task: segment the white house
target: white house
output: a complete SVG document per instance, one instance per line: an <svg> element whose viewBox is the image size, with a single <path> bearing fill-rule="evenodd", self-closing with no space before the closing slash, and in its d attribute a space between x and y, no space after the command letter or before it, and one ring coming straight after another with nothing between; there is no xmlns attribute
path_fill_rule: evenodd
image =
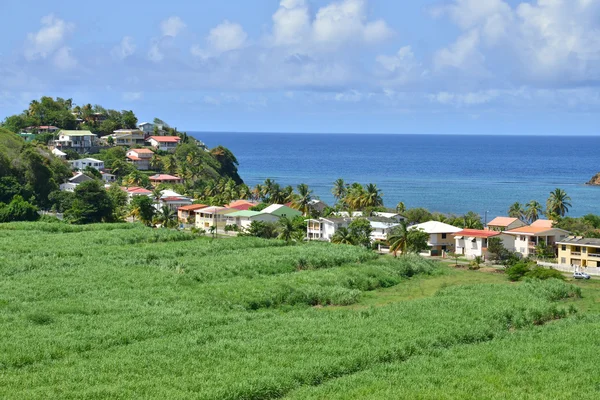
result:
<svg viewBox="0 0 600 400"><path fill-rule="evenodd" d="M443 252L453 252L455 247L455 241L452 235L462 230L463 229L448 224L437 221L430 221L412 226L408 229L421 229L429 235L428 245L430 249L422 254L424 255L435 256L439 256L443 254Z"/></svg>
<svg viewBox="0 0 600 400"><path fill-rule="evenodd" d="M116 181L116 175L104 172L101 171L102 180L106 183L112 183Z"/></svg>
<svg viewBox="0 0 600 400"><path fill-rule="evenodd" d="M514 245L511 250L521 254L524 258L535 254L535 248L541 241L545 242L550 248L556 248L556 243L568 237L569 232L563 229L548 227L547 223L542 220L538 225L525 226L507 231L503 232L514 237Z"/></svg>
<svg viewBox="0 0 600 400"><path fill-rule="evenodd" d="M311 219L307 220L307 240L319 240L330 241L337 230L343 227L347 228L352 220L349 218L344 218L326 217L328 218Z"/></svg>
<svg viewBox="0 0 600 400"><path fill-rule="evenodd" d="M143 122L139 124L138 123L138 128L147 135L147 136L152 134L154 129L154 124L152 123L147 122Z"/></svg>
<svg viewBox="0 0 600 400"><path fill-rule="evenodd" d="M181 139L177 136L150 136L147 140L150 145L155 148L159 150L166 151L173 151L179 143Z"/></svg>
<svg viewBox="0 0 600 400"><path fill-rule="evenodd" d="M253 221L273 222L277 222L280 218L276 216L271 214L266 214L261 212L246 210L238 210L231 212L224 215L225 225L235 225L241 229L248 229Z"/></svg>
<svg viewBox="0 0 600 400"><path fill-rule="evenodd" d="M52 154L57 157L62 159L66 159L67 155L66 153L56 148L52 150Z"/></svg>
<svg viewBox="0 0 600 400"><path fill-rule="evenodd" d="M81 172L77 172L66 182L60 185L59 188L62 191L74 192L75 189L80 183L91 180L93 179Z"/></svg>
<svg viewBox="0 0 600 400"><path fill-rule="evenodd" d="M371 241L386 241L389 233L395 227L400 225L396 223L391 223L376 221L369 221L372 229L371 236Z"/></svg>
<svg viewBox="0 0 600 400"><path fill-rule="evenodd" d="M97 136L90 131L82 130L61 130L59 133L59 138L53 142L54 146L60 150L71 149L80 153L89 152L96 144L97 140Z"/></svg>
<svg viewBox="0 0 600 400"><path fill-rule="evenodd" d="M213 226L222 233L224 232L224 229L227 224L227 219L226 215L230 213L239 211L240 210L227 208L225 207L213 206L195 210L196 216L196 228L204 230L208 232Z"/></svg>
<svg viewBox="0 0 600 400"><path fill-rule="evenodd" d="M95 169L100 170L104 169L104 162L100 160L92 158L81 158L83 159L74 160L69 162L74 169L84 170L87 167L91 167Z"/></svg>
<svg viewBox="0 0 600 400"><path fill-rule="evenodd" d="M127 193L128 197L128 202L130 202L133 198L133 197L142 195L145 196L152 197L152 191L149 190L141 187L134 186L132 187L121 187L121 189Z"/></svg>
<svg viewBox="0 0 600 400"><path fill-rule="evenodd" d="M140 130L134 129L120 129L113 131L112 135L108 135L101 138L106 141L107 141L109 137L112 138L114 145L119 146L124 146L143 145L145 142L145 137L144 133Z"/></svg>
<svg viewBox="0 0 600 400"><path fill-rule="evenodd" d="M401 214L389 212L373 212L372 215L378 217L386 218L398 222L405 220L404 216L401 215Z"/></svg>
<svg viewBox="0 0 600 400"><path fill-rule="evenodd" d="M463 255L468 259L473 259L476 257L487 257L488 253L488 240L491 238L500 238L505 248L511 248L513 244L513 237L502 232L498 231L471 229L465 229L454 234L455 246L455 253Z"/></svg>

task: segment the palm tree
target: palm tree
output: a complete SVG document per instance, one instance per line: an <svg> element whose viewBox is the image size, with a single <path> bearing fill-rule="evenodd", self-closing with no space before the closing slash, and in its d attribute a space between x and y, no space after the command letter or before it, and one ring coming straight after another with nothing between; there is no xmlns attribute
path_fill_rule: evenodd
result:
<svg viewBox="0 0 600 400"><path fill-rule="evenodd" d="M167 206L163 206L157 214L155 219L157 223L158 223L165 227L170 228L174 227L178 224L176 220L177 216L176 212Z"/></svg>
<svg viewBox="0 0 600 400"><path fill-rule="evenodd" d="M151 168L156 171L160 171L162 168L162 160L160 156L156 154L154 154L150 160L150 164L149 162Z"/></svg>
<svg viewBox="0 0 600 400"><path fill-rule="evenodd" d="M408 245L408 237L409 233L408 228L406 223L403 219L399 225L389 234L387 240L390 247L390 251L394 253L394 257L397 257L397 253L399 250L402 254L406 254Z"/></svg>
<svg viewBox="0 0 600 400"><path fill-rule="evenodd" d="M257 201L259 201L262 199L263 199L264 190L262 185L261 184L257 184L252 190L252 198Z"/></svg>
<svg viewBox="0 0 600 400"><path fill-rule="evenodd" d="M272 179L268 178L264 181L264 183L262 187L262 197L266 202L270 202L270 198L273 191L273 188L276 184ZM276 186L279 187L279 185Z"/></svg>
<svg viewBox="0 0 600 400"><path fill-rule="evenodd" d="M366 188L364 195L363 204L364 207L374 207L383 206L383 201L382 197L383 195L380 189L377 188L376 184L369 183Z"/></svg>
<svg viewBox="0 0 600 400"><path fill-rule="evenodd" d="M547 201L547 208L548 212L562 217L569 211L569 207L572 207L571 202L570 204L571 199L566 193L565 191L557 187L550 195Z"/></svg>
<svg viewBox="0 0 600 400"><path fill-rule="evenodd" d="M364 202L365 196L365 191L362 185L358 183L353 183L348 189L346 195L343 200L344 204L348 209L357 210L362 210Z"/></svg>
<svg viewBox="0 0 600 400"><path fill-rule="evenodd" d="M288 242L292 240L294 235L294 226L292 220L286 217L282 217L278 222L279 228L279 234L277 238Z"/></svg>
<svg viewBox="0 0 600 400"><path fill-rule="evenodd" d="M542 206L538 201L532 200L528 203L527 203L524 215L526 218L530 223L534 222L539 219L540 215L543 214L542 207Z"/></svg>
<svg viewBox="0 0 600 400"><path fill-rule="evenodd" d="M279 184L275 183L273 183L270 190L268 199L269 203L274 204L284 204L287 197L287 193L283 190L281 188Z"/></svg>
<svg viewBox="0 0 600 400"><path fill-rule="evenodd" d="M512 218L517 218L521 220L525 219L524 218L524 211L522 206L519 202L515 202L515 203L511 205L508 211L508 216Z"/></svg>
<svg viewBox="0 0 600 400"><path fill-rule="evenodd" d="M168 155L163 158L163 166L166 173L173 174L177 169L177 161L173 155Z"/></svg>
<svg viewBox="0 0 600 400"><path fill-rule="evenodd" d="M336 200L336 203L345 197L348 189L346 184L342 178L338 178L334 183L334 185L332 189L332 193Z"/></svg>
<svg viewBox="0 0 600 400"><path fill-rule="evenodd" d="M155 204L158 205L160 200L162 196L162 189L158 186L152 189L152 196L155 201Z"/></svg>
<svg viewBox="0 0 600 400"><path fill-rule="evenodd" d="M405 205L402 201L398 203L396 207L396 211L398 214L402 214L406 212L406 207Z"/></svg>
<svg viewBox="0 0 600 400"><path fill-rule="evenodd" d="M143 177L141 173L137 170L134 170L124 178L124 184L127 186L141 186Z"/></svg>
<svg viewBox="0 0 600 400"><path fill-rule="evenodd" d="M305 217L310 213L310 204L312 200L312 192L306 184L303 183L297 186L298 194L292 201L292 207L302 212Z"/></svg>
<svg viewBox="0 0 600 400"><path fill-rule="evenodd" d="M354 245L355 241L353 236L347 227L340 227L331 238L331 242L335 244L343 244Z"/></svg>

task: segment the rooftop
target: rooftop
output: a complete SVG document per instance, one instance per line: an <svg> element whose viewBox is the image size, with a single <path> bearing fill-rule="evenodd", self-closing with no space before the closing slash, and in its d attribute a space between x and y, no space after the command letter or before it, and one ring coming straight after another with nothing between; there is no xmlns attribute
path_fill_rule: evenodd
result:
<svg viewBox="0 0 600 400"><path fill-rule="evenodd" d="M455 237L460 236L467 237L488 238L496 236L501 235L501 232L492 231L488 230L468 229L464 229L454 234Z"/></svg>
<svg viewBox="0 0 600 400"><path fill-rule="evenodd" d="M185 211L193 211L205 208L207 207L207 205L201 204L192 204L190 205L182 206L178 208L178 210Z"/></svg>
<svg viewBox="0 0 600 400"><path fill-rule="evenodd" d="M554 224L553 221L549 220L542 219L538 219L529 226L536 227L541 227L552 228L553 224Z"/></svg>
<svg viewBox="0 0 600 400"><path fill-rule="evenodd" d="M144 148L140 148L136 149L132 149L128 151L133 152L135 152L139 154L154 154L154 152L152 150Z"/></svg>
<svg viewBox="0 0 600 400"><path fill-rule="evenodd" d="M377 229L385 229L392 228L400 225L396 223L388 223L376 221L370 221L370 224L372 228Z"/></svg>
<svg viewBox="0 0 600 400"><path fill-rule="evenodd" d="M181 180L180 179L179 177L167 174L156 174L149 177L150 180L159 181Z"/></svg>
<svg viewBox="0 0 600 400"><path fill-rule="evenodd" d="M137 187L133 186L135 187L122 187L123 190L128 193L133 194L151 194L153 193L149 190L141 187Z"/></svg>
<svg viewBox="0 0 600 400"><path fill-rule="evenodd" d="M261 212L252 211L248 210L240 210L236 211L228 213L228 216L235 217L247 217L247 218L255 216L261 214Z"/></svg>
<svg viewBox="0 0 600 400"><path fill-rule="evenodd" d="M88 130L61 130L59 133L62 135L69 136L97 136Z"/></svg>
<svg viewBox="0 0 600 400"><path fill-rule="evenodd" d="M546 226L537 226L531 225L529 226L525 226L507 231L504 233L515 234L535 235L549 232L555 230L559 230L564 232L568 232L561 229L554 228Z"/></svg>
<svg viewBox="0 0 600 400"><path fill-rule="evenodd" d="M430 221L412 226L408 229L420 229L430 234L447 233L455 233L460 231L463 229L448 224L437 221Z"/></svg>
<svg viewBox="0 0 600 400"><path fill-rule="evenodd" d="M571 236L569 237L558 241L559 244L574 244L582 246L587 246L600 247L600 239L598 238L588 238Z"/></svg>
<svg viewBox="0 0 600 400"><path fill-rule="evenodd" d="M199 212L206 214L215 214L219 212L219 211L226 210L226 208L225 207L215 206L210 206L212 207L207 207L197 210L195 210L196 213L200 213Z"/></svg>
<svg viewBox="0 0 600 400"><path fill-rule="evenodd" d="M177 136L151 136L146 140L155 140L156 142L163 143L175 143L180 141L182 139Z"/></svg>
<svg viewBox="0 0 600 400"><path fill-rule="evenodd" d="M488 223L488 226L495 226L506 227L516 222L520 220L518 218L506 217L496 217Z"/></svg>

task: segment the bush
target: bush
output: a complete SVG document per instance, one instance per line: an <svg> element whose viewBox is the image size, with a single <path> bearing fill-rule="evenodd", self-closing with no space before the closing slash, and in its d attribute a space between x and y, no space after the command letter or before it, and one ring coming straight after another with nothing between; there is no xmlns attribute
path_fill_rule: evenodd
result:
<svg viewBox="0 0 600 400"><path fill-rule="evenodd" d="M544 280L549 279L554 279L565 280L564 275L560 271L553 269L549 268L545 268L537 266L531 270L524 275L529 278Z"/></svg>
<svg viewBox="0 0 600 400"><path fill-rule="evenodd" d="M16 195L8 205L0 204L0 222L27 221L35 221L39 219L38 208L30 203L24 200L22 196Z"/></svg>
<svg viewBox="0 0 600 400"><path fill-rule="evenodd" d="M527 273L531 271L531 267L529 263L525 261L520 261L506 269L506 273L510 281L518 281L524 277Z"/></svg>

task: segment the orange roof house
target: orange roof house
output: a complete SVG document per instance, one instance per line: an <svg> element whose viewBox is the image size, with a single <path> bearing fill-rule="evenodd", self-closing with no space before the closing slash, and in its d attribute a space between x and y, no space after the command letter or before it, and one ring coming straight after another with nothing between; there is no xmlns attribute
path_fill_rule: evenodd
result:
<svg viewBox="0 0 600 400"><path fill-rule="evenodd" d="M507 217L496 217L486 225L488 229L494 231L503 231L512 229L520 227L526 225L524 222L517 218Z"/></svg>

